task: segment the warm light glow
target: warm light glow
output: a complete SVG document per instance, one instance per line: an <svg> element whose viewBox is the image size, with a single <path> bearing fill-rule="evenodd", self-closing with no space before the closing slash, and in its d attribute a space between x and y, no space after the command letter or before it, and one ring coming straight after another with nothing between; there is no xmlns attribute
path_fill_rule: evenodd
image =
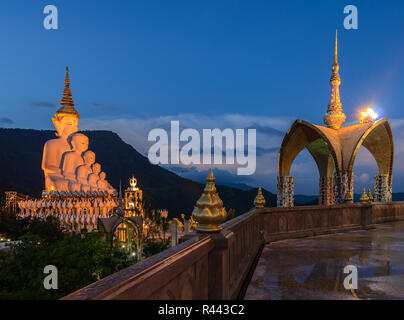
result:
<svg viewBox="0 0 404 320"><path fill-rule="evenodd" d="M376 120L378 116L378 114L371 108L367 108L366 111L362 111L360 114L360 121L361 125L363 123L372 122Z"/></svg>
<svg viewBox="0 0 404 320"><path fill-rule="evenodd" d="M55 190L54 186L51 186L50 190L51 188L51 191L53 191Z"/></svg>

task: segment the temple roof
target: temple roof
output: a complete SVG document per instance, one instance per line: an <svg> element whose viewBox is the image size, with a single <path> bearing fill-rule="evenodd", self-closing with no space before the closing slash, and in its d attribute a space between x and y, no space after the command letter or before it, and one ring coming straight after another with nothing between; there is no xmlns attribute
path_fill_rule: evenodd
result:
<svg viewBox="0 0 404 320"><path fill-rule="evenodd" d="M394 149L394 145L391 127L388 120L384 118L374 122L370 122L346 127L342 127L338 130L333 129L323 126L312 124L303 120L296 120L286 134L281 147L279 158L279 176L288 176L292 164L295 158L304 148L308 148L310 152L316 161L322 176L329 176L335 168L338 171L348 171L352 170L358 149L362 145L368 149L374 157L379 167L380 174L389 174L392 167Z"/></svg>

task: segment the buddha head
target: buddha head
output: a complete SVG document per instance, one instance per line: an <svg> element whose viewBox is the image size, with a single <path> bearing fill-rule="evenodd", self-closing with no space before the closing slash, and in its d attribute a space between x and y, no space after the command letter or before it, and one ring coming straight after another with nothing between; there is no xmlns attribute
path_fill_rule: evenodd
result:
<svg viewBox="0 0 404 320"><path fill-rule="evenodd" d="M72 134L78 131L78 117L74 115L68 114L57 114L59 113L55 114L55 118L51 118L57 132L56 135L63 138L66 138Z"/></svg>
<svg viewBox="0 0 404 320"><path fill-rule="evenodd" d="M74 107L74 103L72 99L72 94L70 88L70 80L68 70L66 66L65 88L64 89L62 98L60 102L61 106L56 112L52 120L57 131L57 135L63 138L67 138L69 135L78 131L78 121L80 117L77 111Z"/></svg>
<svg viewBox="0 0 404 320"><path fill-rule="evenodd" d="M95 174L99 174L101 171L101 165L98 163L94 163L92 167L93 173Z"/></svg>
<svg viewBox="0 0 404 320"><path fill-rule="evenodd" d="M106 173L104 172L102 172L99 174L100 180L105 180L106 176Z"/></svg>
<svg viewBox="0 0 404 320"><path fill-rule="evenodd" d="M89 141L88 137L81 133L77 133L77 132L73 134L71 140L72 149L75 151L79 152L80 154L87 150L88 149Z"/></svg>
<svg viewBox="0 0 404 320"><path fill-rule="evenodd" d="M89 150L87 150L83 155L83 157L85 164L90 165L90 166L94 164L95 160L95 153L93 151Z"/></svg>

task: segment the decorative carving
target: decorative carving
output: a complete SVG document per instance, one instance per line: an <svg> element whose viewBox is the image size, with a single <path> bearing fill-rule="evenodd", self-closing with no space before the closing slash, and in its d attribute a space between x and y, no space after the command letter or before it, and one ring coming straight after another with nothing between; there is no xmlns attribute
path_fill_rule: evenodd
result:
<svg viewBox="0 0 404 320"><path fill-rule="evenodd" d="M277 202L277 206L280 207L294 207L294 177L290 176L280 176L282 177L278 177L278 187Z"/></svg>

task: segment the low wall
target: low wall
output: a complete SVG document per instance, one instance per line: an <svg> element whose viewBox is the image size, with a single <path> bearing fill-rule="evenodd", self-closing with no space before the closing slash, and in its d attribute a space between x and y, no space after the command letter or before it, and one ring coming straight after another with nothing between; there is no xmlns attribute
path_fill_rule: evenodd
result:
<svg viewBox="0 0 404 320"><path fill-rule="evenodd" d="M263 208L258 211L262 216L264 230L264 237L266 242L295 238L350 231L371 228L374 224L391 221L404 220L404 202L391 202L393 203L367 204L350 204L330 206L314 206L287 208Z"/></svg>
<svg viewBox="0 0 404 320"><path fill-rule="evenodd" d="M250 270L252 264L264 242L261 232L260 216L255 211L251 211L222 225L224 229L219 233L202 235L195 233L187 235L190 239L174 247L134 265L102 279L61 299L63 300L112 299L173 299L177 300L190 299L236 299Z"/></svg>
<svg viewBox="0 0 404 320"><path fill-rule="evenodd" d="M267 208L252 210L223 224L223 230L215 234L194 234L187 235L190 239L174 247L94 283L63 298L67 300L78 299L209 299L236 299L242 297L243 289L264 243L278 240L311 236L370 228L377 223L404 220L404 202L395 202L388 204L352 204L327 207L321 206L286 208Z"/></svg>

